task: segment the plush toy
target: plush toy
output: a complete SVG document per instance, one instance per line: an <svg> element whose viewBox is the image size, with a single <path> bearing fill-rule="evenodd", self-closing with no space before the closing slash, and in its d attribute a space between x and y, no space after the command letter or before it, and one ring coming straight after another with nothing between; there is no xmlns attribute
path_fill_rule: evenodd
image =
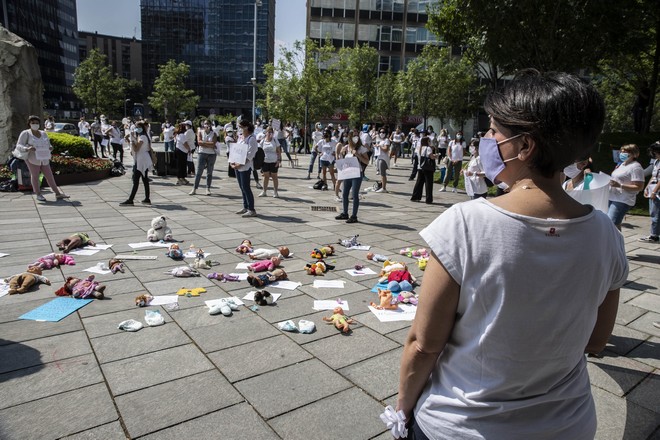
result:
<svg viewBox="0 0 660 440"><path fill-rule="evenodd" d="M256 272L271 271L278 267L281 263L281 259L278 255L267 260L261 260L251 264L247 269L252 272Z"/></svg>
<svg viewBox="0 0 660 440"><path fill-rule="evenodd" d="M153 296L149 294L144 294L136 297L135 300L136 306L140 307L144 307L148 305L149 305L150 301L153 300Z"/></svg>
<svg viewBox="0 0 660 440"><path fill-rule="evenodd" d="M318 260L318 261L311 263L306 264L305 268L306 272L310 275L322 275L329 270L332 270L336 267L326 263L322 260Z"/></svg>
<svg viewBox="0 0 660 440"><path fill-rule="evenodd" d="M48 278L42 276L42 270L37 266L32 266L27 269L27 271L20 274L17 274L4 280L9 284L8 295L21 294L27 292L31 287L39 283L43 283L47 285L52 285Z"/></svg>
<svg viewBox="0 0 660 440"><path fill-rule="evenodd" d="M370 302L370 306L374 307L379 310L395 310L399 307L395 304L392 304L393 299L391 291L378 289L379 304L373 303L375 302Z"/></svg>
<svg viewBox="0 0 660 440"><path fill-rule="evenodd" d="M404 291L411 291L413 290L413 286L409 281L405 280L399 281L393 280L388 282L387 286L387 290L389 290L394 293L396 293Z"/></svg>
<svg viewBox="0 0 660 440"><path fill-rule="evenodd" d="M278 269L258 275L248 275L247 280L249 284L255 287L263 287L273 282L281 280L286 280L287 276L286 272L282 269Z"/></svg>
<svg viewBox="0 0 660 440"><path fill-rule="evenodd" d="M234 275L222 273L212 272L214 273L209 273L207 276L208 279L217 279L222 281L220 282L235 281L239 281L239 277L236 275Z"/></svg>
<svg viewBox="0 0 660 440"><path fill-rule="evenodd" d="M199 272L189 266L181 266L172 269L163 273L167 274L172 275L176 277L187 277L200 276Z"/></svg>
<svg viewBox="0 0 660 440"><path fill-rule="evenodd" d="M399 254L404 255L411 258L416 258L423 257L425 258L429 256L428 252L425 248L415 249L408 247L410 248L401 249L399 253Z"/></svg>
<svg viewBox="0 0 660 440"><path fill-rule="evenodd" d="M197 288L182 288L177 291L176 294L180 296L194 297L198 297L201 293L205 293L207 289L199 287Z"/></svg>
<svg viewBox="0 0 660 440"><path fill-rule="evenodd" d="M71 250L89 245L91 246L95 246L95 242L91 241L87 233L75 233L69 237L62 240L56 244L59 250L63 251L65 253L69 253Z"/></svg>
<svg viewBox="0 0 660 440"><path fill-rule="evenodd" d="M252 242L248 239L244 239L240 245L236 248L236 252L243 254L249 253L253 252Z"/></svg>
<svg viewBox="0 0 660 440"><path fill-rule="evenodd" d="M213 264L212 260L208 259L200 258L198 254L198 257L193 261L192 266L195 269L203 269L207 270L211 268Z"/></svg>
<svg viewBox="0 0 660 440"><path fill-rule="evenodd" d="M336 328L344 333L349 333L350 329L349 324L354 324L355 321L345 316L342 307L338 306L333 309L333 314L329 317L322 317L323 321L334 324Z"/></svg>
<svg viewBox="0 0 660 440"><path fill-rule="evenodd" d="M163 216L159 216L152 219L151 223L151 227L147 233L147 240L152 242L161 241L173 241L172 230L167 226L166 218Z"/></svg>
<svg viewBox="0 0 660 440"><path fill-rule="evenodd" d="M340 239L337 243L347 248L355 246L359 246L360 244L358 240L359 235L355 235L351 238L345 239Z"/></svg>
<svg viewBox="0 0 660 440"><path fill-rule="evenodd" d="M424 258L422 257L418 259L418 268L423 271L425 270L428 262L429 258Z"/></svg>
<svg viewBox="0 0 660 440"><path fill-rule="evenodd" d="M67 277L63 286L54 293L59 296L68 296L70 295L78 299L85 299L91 297L98 299L104 299L104 294L105 286L98 283L95 279L95 275L89 275L86 279L82 279L74 277Z"/></svg>
<svg viewBox="0 0 660 440"><path fill-rule="evenodd" d="M335 250L333 245L328 244L328 245L323 246L318 248L316 248L311 252L311 256L312 258L321 259L334 255L334 250Z"/></svg>
<svg viewBox="0 0 660 440"><path fill-rule="evenodd" d="M382 268L378 276L381 277L381 282L386 281L387 276L390 272L400 270L407 270L407 267L405 263L397 262L388 260L383 263Z"/></svg>
<svg viewBox="0 0 660 440"><path fill-rule="evenodd" d="M165 255L174 260L183 260L184 256L183 252L180 248L178 244L175 243L170 245L168 251Z"/></svg>
<svg viewBox="0 0 660 440"><path fill-rule="evenodd" d="M284 246L281 246L276 249L254 249L252 252L248 253L249 258L255 260L266 260L278 256L281 258L285 258L289 256L290 253L288 247Z"/></svg>
<svg viewBox="0 0 660 440"><path fill-rule="evenodd" d="M72 256L59 253L52 253L47 255L46 255L29 264L28 267L38 267L43 270L46 269L50 269L54 267L58 267L61 265L75 265L75 261Z"/></svg>
<svg viewBox="0 0 660 440"><path fill-rule="evenodd" d="M386 256L379 254L375 254L371 252L367 253L367 259L370 260L377 262L383 262L388 261L388 258Z"/></svg>
<svg viewBox="0 0 660 440"><path fill-rule="evenodd" d="M403 303L416 305L418 304L418 300L414 293L410 291L405 290L398 293L397 298L396 296L395 301L398 303Z"/></svg>
<svg viewBox="0 0 660 440"><path fill-rule="evenodd" d="M109 259L108 266L113 274L116 274L118 272L124 273L124 265L123 261L115 258Z"/></svg>
<svg viewBox="0 0 660 440"><path fill-rule="evenodd" d="M263 306L270 305L274 303L274 299L273 297L268 291L264 290L261 290L254 293L254 300L256 304Z"/></svg>

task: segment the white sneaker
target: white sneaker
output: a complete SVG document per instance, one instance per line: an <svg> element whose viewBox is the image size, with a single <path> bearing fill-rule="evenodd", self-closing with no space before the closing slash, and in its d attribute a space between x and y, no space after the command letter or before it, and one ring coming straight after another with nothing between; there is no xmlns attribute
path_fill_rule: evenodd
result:
<svg viewBox="0 0 660 440"><path fill-rule="evenodd" d="M453 188L452 191L452 193L457 193L457 189L455 188Z"/></svg>
<svg viewBox="0 0 660 440"><path fill-rule="evenodd" d="M337 196L335 198L336 203L337 202L342 202L343 200L341 197Z"/></svg>
<svg viewBox="0 0 660 440"><path fill-rule="evenodd" d="M275 190L273 193L273 198L278 198L279 196L278 197L278 192Z"/></svg>
<svg viewBox="0 0 660 440"><path fill-rule="evenodd" d="M189 195L194 195L196 194L196 190L194 187L189 193Z"/></svg>
<svg viewBox="0 0 660 440"><path fill-rule="evenodd" d="M268 195L266 190L262 191L258 194L258 197L267 197L267 195Z"/></svg>
<svg viewBox="0 0 660 440"><path fill-rule="evenodd" d="M439 192L445 192L446 191L446 187L444 187L440 189Z"/></svg>
<svg viewBox="0 0 660 440"><path fill-rule="evenodd" d="M38 194L36 197L37 200L41 202L46 202L46 199L42 194Z"/></svg>
<svg viewBox="0 0 660 440"><path fill-rule="evenodd" d="M243 218L251 217L255 217L257 215L255 210L246 210L248 211L243 214L242 215Z"/></svg>
<svg viewBox="0 0 660 440"><path fill-rule="evenodd" d="M211 195L211 191L210 188L207 188L205 192L205 195L209 196Z"/></svg>
<svg viewBox="0 0 660 440"><path fill-rule="evenodd" d="M248 212L248 210L244 208L240 210L234 213L238 214L244 214Z"/></svg>

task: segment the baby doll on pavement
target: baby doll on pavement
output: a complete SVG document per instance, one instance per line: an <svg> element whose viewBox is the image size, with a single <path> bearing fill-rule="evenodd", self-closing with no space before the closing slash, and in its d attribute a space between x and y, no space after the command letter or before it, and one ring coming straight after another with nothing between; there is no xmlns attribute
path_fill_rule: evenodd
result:
<svg viewBox="0 0 660 440"><path fill-rule="evenodd" d="M281 259L278 255L269 259L257 261L251 264L247 269L251 272L256 272L271 271L278 267L281 263Z"/></svg>
<svg viewBox="0 0 660 440"><path fill-rule="evenodd" d="M270 272L266 272L262 274L256 275L248 274L247 280L249 284L255 287L263 287L273 282L281 280L286 280L288 277L286 273L283 269L278 268Z"/></svg>
<svg viewBox="0 0 660 440"><path fill-rule="evenodd" d="M72 256L59 253L52 253L39 258L35 261L29 264L28 267L38 267L43 270L46 269L50 269L54 267L58 267L61 265L75 265L75 261Z"/></svg>
<svg viewBox="0 0 660 440"><path fill-rule="evenodd" d="M255 260L267 260L273 257L277 257L284 258L288 257L290 253L288 247L284 246L281 246L276 249L263 249L261 248L255 249L250 253L248 253L249 258Z"/></svg>

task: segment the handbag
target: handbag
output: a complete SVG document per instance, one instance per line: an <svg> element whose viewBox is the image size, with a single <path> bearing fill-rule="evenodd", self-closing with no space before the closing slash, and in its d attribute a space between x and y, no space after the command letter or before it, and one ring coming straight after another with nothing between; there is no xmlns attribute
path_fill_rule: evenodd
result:
<svg viewBox="0 0 660 440"><path fill-rule="evenodd" d="M17 146L12 152L12 154L15 158L20 160L24 160L24 161L28 159L28 156L29 152L27 151L21 151Z"/></svg>

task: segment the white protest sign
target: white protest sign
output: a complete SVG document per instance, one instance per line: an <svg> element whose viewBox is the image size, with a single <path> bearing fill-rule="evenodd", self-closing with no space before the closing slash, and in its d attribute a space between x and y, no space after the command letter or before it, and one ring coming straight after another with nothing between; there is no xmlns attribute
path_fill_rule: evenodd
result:
<svg viewBox="0 0 660 440"><path fill-rule="evenodd" d="M247 158L248 145L243 143L229 143L229 154L228 163L236 163L242 165L246 164Z"/></svg>
<svg viewBox="0 0 660 440"><path fill-rule="evenodd" d="M347 180L361 177L361 168L358 159L355 157L346 157L348 158L340 159L336 160L336 167L338 171L338 180Z"/></svg>

